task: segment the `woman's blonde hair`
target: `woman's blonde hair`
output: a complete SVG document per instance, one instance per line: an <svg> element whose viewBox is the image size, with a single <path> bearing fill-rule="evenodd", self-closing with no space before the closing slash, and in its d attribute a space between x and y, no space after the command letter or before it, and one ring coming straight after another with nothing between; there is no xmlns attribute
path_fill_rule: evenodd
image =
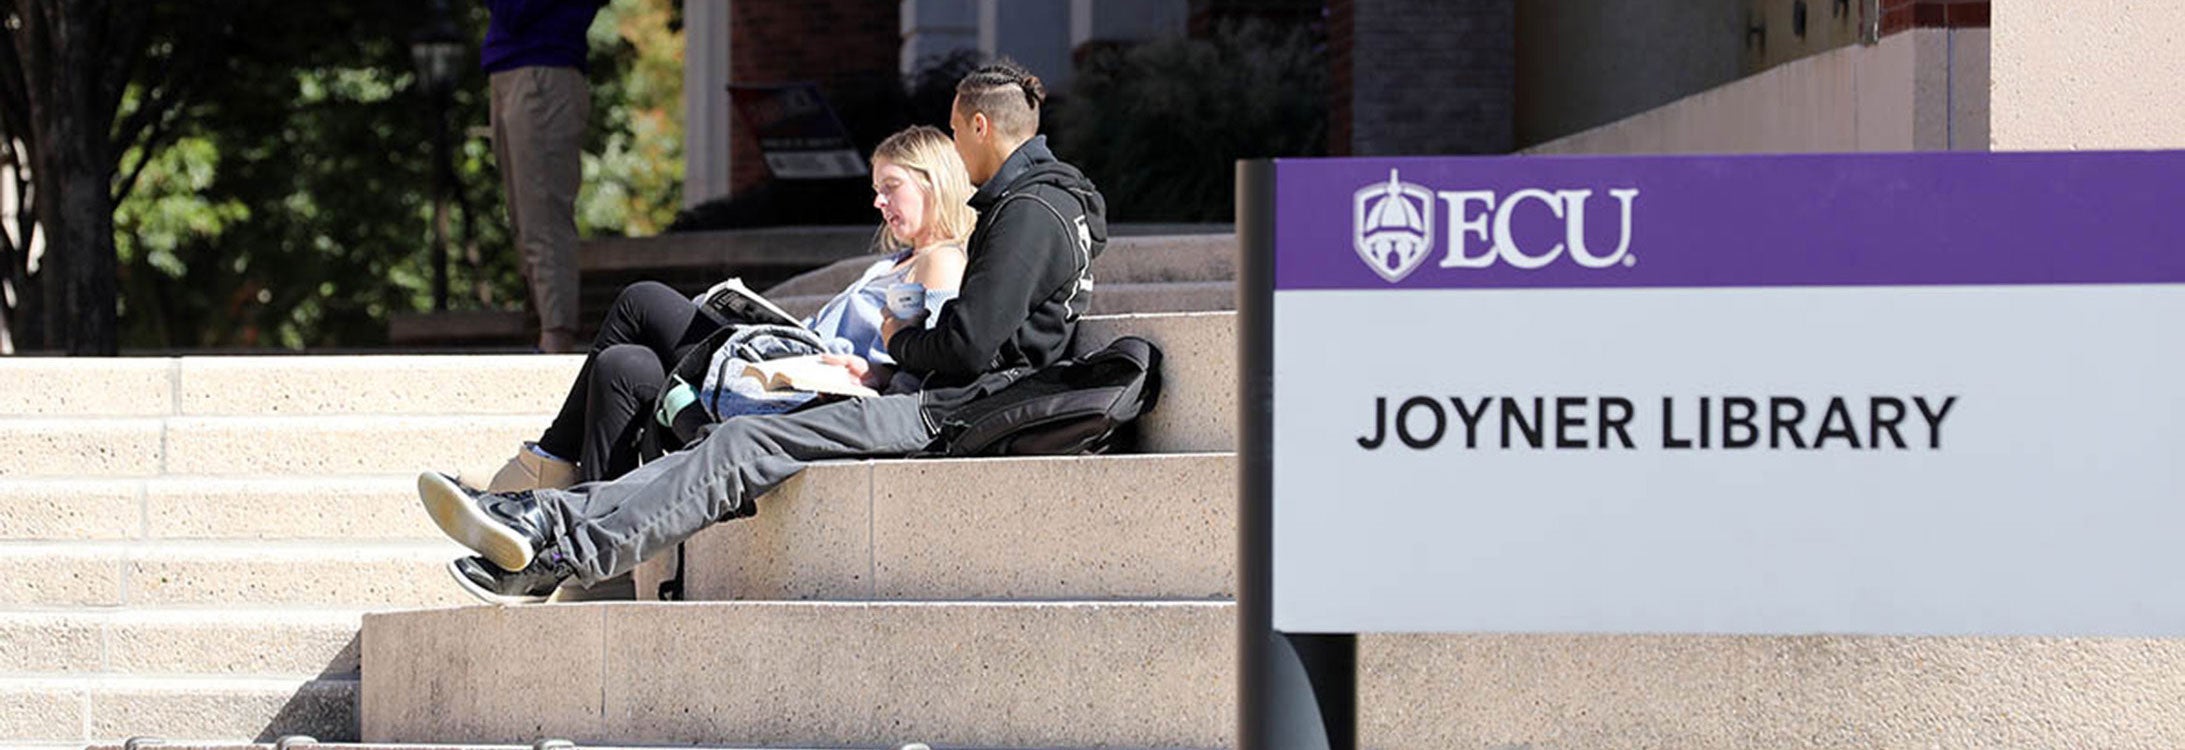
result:
<svg viewBox="0 0 2185 750"><path fill-rule="evenodd" d="M976 221L976 213L967 203L974 192L966 168L948 136L932 126L917 125L891 135L875 148L872 159L876 172L882 159L903 167L916 177L918 186L930 201L926 219L936 240L960 242L967 238ZM903 243L883 230L884 245L891 250L901 249Z"/></svg>

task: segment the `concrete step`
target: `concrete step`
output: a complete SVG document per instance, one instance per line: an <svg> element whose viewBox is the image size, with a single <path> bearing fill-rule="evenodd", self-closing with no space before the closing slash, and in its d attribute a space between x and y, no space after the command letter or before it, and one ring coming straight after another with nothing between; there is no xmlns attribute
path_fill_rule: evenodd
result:
<svg viewBox="0 0 2185 750"><path fill-rule="evenodd" d="M1232 453L1089 457L844 462L815 465L759 500L758 516L714 526L687 541L683 567L685 600L1203 600L1231 598L1235 589L1235 461ZM676 569L673 553L650 560L637 574L637 591L650 595Z"/></svg>
<svg viewBox="0 0 2185 750"><path fill-rule="evenodd" d="M29 477L140 477L161 473L164 455L164 421L159 419L102 419L58 418L50 419L0 419L0 454L10 458L0 464L0 478Z"/></svg>
<svg viewBox="0 0 2185 750"><path fill-rule="evenodd" d="M294 745L295 750L314 748L318 750L535 750L536 743L514 744L379 743L319 742L307 745ZM155 750L275 750L275 743L247 743L229 741L222 742L162 743ZM0 750L130 750L121 744L93 744L87 748L82 743L59 745L15 745L0 743ZM840 748L801 748L773 746L704 744L676 746L684 750L844 750ZM658 750L658 746L622 746L587 743L580 746L583 750ZM886 744L886 748L893 750L909 745L907 741ZM560 738L540 738L546 740Z"/></svg>
<svg viewBox="0 0 2185 750"><path fill-rule="evenodd" d="M1722 636L1367 635L1357 641L1359 747L1652 747L1732 750L1736 748L2095 747L2171 748L2185 746L2185 641L2105 638L1920 638L1853 636L1744 637Z"/></svg>
<svg viewBox="0 0 2185 750"><path fill-rule="evenodd" d="M1237 243L1233 233L1113 237L1092 268L1097 285L1174 282L1234 281ZM803 296L817 296L824 300L853 284L878 257L865 255L841 260L790 279L763 291L771 299L779 300Z"/></svg>
<svg viewBox="0 0 2185 750"><path fill-rule="evenodd" d="M679 603L461 609L366 616L363 733L367 741L524 742L544 735L611 744L735 743L874 747L912 736L939 746L1004 747L1134 746L1209 747L1233 745L1233 609L1212 604L819 604ZM1484 635L1371 634L1358 637L1358 747L1500 747L1717 748L1932 747L2179 747L2185 736L2185 641L2163 639ZM562 694L494 697L489 685L565 684Z"/></svg>
<svg viewBox="0 0 2185 750"><path fill-rule="evenodd" d="M352 609L449 605L474 602L451 581L443 565L466 551L450 541L423 542L141 542L0 542L0 569L12 572L0 579L0 609L20 610L101 607L165 608L215 606L323 607Z"/></svg>
<svg viewBox="0 0 2185 750"><path fill-rule="evenodd" d="M539 416L365 416L177 417L165 419L0 419L0 454L16 458L0 466L0 478L68 478L145 477L155 475L245 475L270 476L393 474L494 465L544 429L550 418Z"/></svg>
<svg viewBox="0 0 2185 750"><path fill-rule="evenodd" d="M52 417L166 415L174 412L174 360L165 358L110 358L0 357L0 417Z"/></svg>
<svg viewBox="0 0 2185 750"><path fill-rule="evenodd" d="M1172 282L1105 284L1097 287L1088 313L1096 315L1120 315L1162 313L1232 311L1236 309L1234 281L1212 281L1208 282Z"/></svg>
<svg viewBox="0 0 2185 750"><path fill-rule="evenodd" d="M209 740L246 738L263 742L294 733L328 740L350 740L356 738L358 682L351 679L292 679L201 677L146 678L140 677L0 677L0 741L11 743L110 742L137 736Z"/></svg>
<svg viewBox="0 0 2185 750"><path fill-rule="evenodd" d="M1078 325L1077 346L1082 351L1095 350L1124 335L1140 336L1160 346L1164 354L1162 395L1156 409L1142 419L1140 451L1168 453L1235 450L1237 393L1235 314L1228 311L1087 317Z"/></svg>
<svg viewBox="0 0 2185 750"><path fill-rule="evenodd" d="M139 379L135 385L111 384L115 394L134 388L145 411L180 410L181 414L91 418L62 412L100 411L64 394L48 400L14 398L12 411L38 415L0 416L0 454L20 457L0 465L0 479L29 477L86 478L174 475L308 475L394 473L493 466L545 427L581 360L575 357L497 356L489 357L290 357L159 360L19 360L0 361L0 372L14 374L33 369L69 377L12 378L34 391L44 379ZM1150 451L1228 450L1234 443L1234 315L1230 313L1087 317L1081 324L1081 341L1093 347L1126 332L1159 342L1168 353L1166 406L1147 421ZM188 384L181 389L157 383L161 369Z"/></svg>
<svg viewBox="0 0 2185 750"><path fill-rule="evenodd" d="M1094 263L1094 278L1101 283L1141 283L1219 281L1232 281L1236 278L1237 240L1232 231L1219 233L1141 237L1111 237L1108 247Z"/></svg>
<svg viewBox="0 0 2185 750"><path fill-rule="evenodd" d="M366 615L363 640L362 734L367 742L523 743L541 737L628 744L746 743L763 746L882 746L913 738L942 747L1223 747L1233 744L1233 606L1208 603L1059 603L937 603L632 603L469 608Z"/></svg>
<svg viewBox="0 0 2185 750"><path fill-rule="evenodd" d="M345 477L157 477L138 479L88 480L24 479L0 480L0 541L158 539L342 539L438 539L441 534L419 507L413 474Z"/></svg>
<svg viewBox="0 0 2185 750"><path fill-rule="evenodd" d="M208 610L95 610L0 613L0 674L27 676L90 676L103 675L289 677L355 678L359 671L356 639L363 615L360 611L224 608Z"/></svg>
<svg viewBox="0 0 2185 750"><path fill-rule="evenodd" d="M432 416L479 415L527 416L550 413L557 409L583 364L581 355L190 357L177 360L177 414L187 416L409 415Z"/></svg>
<svg viewBox="0 0 2185 750"><path fill-rule="evenodd" d="M278 356L121 359L99 358L0 358L0 417L395 415L532 415L555 410L583 362L580 355L369 356Z"/></svg>

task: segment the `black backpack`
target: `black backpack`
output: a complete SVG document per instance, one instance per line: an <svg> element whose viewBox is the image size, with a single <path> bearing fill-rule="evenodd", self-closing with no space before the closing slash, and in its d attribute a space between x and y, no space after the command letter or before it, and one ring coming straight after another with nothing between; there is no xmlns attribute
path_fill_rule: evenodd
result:
<svg viewBox="0 0 2185 750"><path fill-rule="evenodd" d="M1137 419L1154 408L1160 396L1160 349L1147 340L1127 335L1090 354L1038 369L993 393L964 404L943 421L939 440L931 455L962 456L1033 455L1072 455L1134 448Z"/></svg>

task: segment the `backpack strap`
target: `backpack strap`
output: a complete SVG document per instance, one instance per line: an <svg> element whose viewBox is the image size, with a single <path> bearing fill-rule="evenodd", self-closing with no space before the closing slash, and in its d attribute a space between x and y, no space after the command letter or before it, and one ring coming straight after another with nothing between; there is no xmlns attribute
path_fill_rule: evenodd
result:
<svg viewBox="0 0 2185 750"><path fill-rule="evenodd" d="M1082 316L1085 307L1089 307L1089 301L1081 307L1078 299L1093 288L1093 280L1090 273L1091 251L1090 230L1081 210L1078 220L1073 222L1051 203L1032 191L1006 194L996 205L995 210L997 214L1002 206L1019 199L1028 199L1046 209L1057 221L1064 233L1069 236L1076 251L1076 271L1072 280L1066 284L1068 295L1064 300L1068 321L1073 322ZM1062 293L1064 288L1059 287L1046 296L1050 299Z"/></svg>

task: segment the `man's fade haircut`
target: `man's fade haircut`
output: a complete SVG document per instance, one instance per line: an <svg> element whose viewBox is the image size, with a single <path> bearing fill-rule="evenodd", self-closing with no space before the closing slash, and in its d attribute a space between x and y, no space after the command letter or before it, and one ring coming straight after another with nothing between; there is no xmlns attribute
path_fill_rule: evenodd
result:
<svg viewBox="0 0 2185 750"><path fill-rule="evenodd" d="M973 114L984 114L1000 133L1011 138L1029 138L1037 132L1041 105L1047 96L1041 80L1011 59L1003 58L976 69L961 80L956 89L958 102L967 118Z"/></svg>

